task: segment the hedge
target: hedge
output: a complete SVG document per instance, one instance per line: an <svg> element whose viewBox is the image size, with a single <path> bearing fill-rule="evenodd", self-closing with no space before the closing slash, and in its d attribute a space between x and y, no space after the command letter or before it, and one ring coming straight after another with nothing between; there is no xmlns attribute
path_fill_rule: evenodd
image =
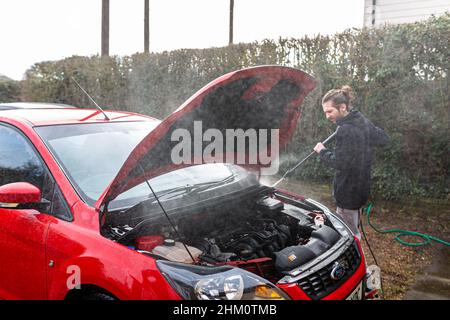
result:
<svg viewBox="0 0 450 320"><path fill-rule="evenodd" d="M20 100L20 95L21 89L20 82L5 78L0 78L0 103L5 102L12 102Z"/></svg>
<svg viewBox="0 0 450 320"><path fill-rule="evenodd" d="M373 189L376 194L388 199L408 196L449 197L449 120L450 14L439 17L433 17L427 21L372 29L350 29L333 36L321 36L272 40L206 49L185 49L168 52L107 57L85 57L75 56L59 61L38 63L28 70L22 86L22 100L66 103L78 106L93 106L70 78L74 77L99 103L107 108L134 111L162 118L168 115L203 85L226 72L255 65L272 64L296 67L313 75L318 81L318 86L307 98L303 106L303 114L294 137L285 155L282 170L286 169L309 152L316 143L330 134L335 128L323 116L320 101L324 93L332 88L348 84L352 86L357 94L356 107L376 124L384 128L393 139L390 148L377 152L373 175ZM296 172L297 178L329 181L333 172L313 159Z"/></svg>

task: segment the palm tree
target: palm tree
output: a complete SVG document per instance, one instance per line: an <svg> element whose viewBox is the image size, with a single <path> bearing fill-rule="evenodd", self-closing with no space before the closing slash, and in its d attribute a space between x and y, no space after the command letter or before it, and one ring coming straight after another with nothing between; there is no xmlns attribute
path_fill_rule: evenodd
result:
<svg viewBox="0 0 450 320"><path fill-rule="evenodd" d="M101 25L102 23L101 36L101 55L104 56L108 56L109 54L109 13L110 1L108 0L102 0L102 20Z"/></svg>
<svg viewBox="0 0 450 320"><path fill-rule="evenodd" d="M234 0L230 0L229 18L229 45L233 44L233 27L234 5Z"/></svg>
<svg viewBox="0 0 450 320"><path fill-rule="evenodd" d="M144 51L145 53L149 53L149 0L144 0Z"/></svg>

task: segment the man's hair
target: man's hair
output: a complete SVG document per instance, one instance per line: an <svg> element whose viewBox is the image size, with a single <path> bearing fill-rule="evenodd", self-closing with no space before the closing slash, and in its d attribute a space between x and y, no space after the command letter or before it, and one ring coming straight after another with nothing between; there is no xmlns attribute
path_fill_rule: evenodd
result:
<svg viewBox="0 0 450 320"><path fill-rule="evenodd" d="M355 96L351 87L347 85L346 85L338 89L333 89L329 91L323 96L322 100L322 104L323 104L331 100L332 102L333 107L337 109L340 104L344 104L346 105L348 110L352 110L352 102L354 101L355 97Z"/></svg>

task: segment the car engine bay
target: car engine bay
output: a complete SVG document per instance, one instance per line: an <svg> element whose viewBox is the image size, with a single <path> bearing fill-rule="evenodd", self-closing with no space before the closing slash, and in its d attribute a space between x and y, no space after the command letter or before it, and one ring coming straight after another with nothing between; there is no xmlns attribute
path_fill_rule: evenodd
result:
<svg viewBox="0 0 450 320"><path fill-rule="evenodd" d="M132 225L106 226L108 237L131 248L159 259L194 264L215 266L222 265L232 265L257 274L273 281L279 280L290 271L313 260L328 250L342 237L322 211L305 201L286 201L274 194L248 198L238 201L229 201L200 210L171 216L172 224L163 216Z"/></svg>

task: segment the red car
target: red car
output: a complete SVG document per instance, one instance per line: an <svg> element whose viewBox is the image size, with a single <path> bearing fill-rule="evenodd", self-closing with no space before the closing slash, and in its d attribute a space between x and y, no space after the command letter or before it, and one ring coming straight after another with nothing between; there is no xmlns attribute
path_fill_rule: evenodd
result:
<svg viewBox="0 0 450 320"><path fill-rule="evenodd" d="M176 299L236 300L267 299L362 299L365 288L366 272L364 256L359 242L345 225L327 208L314 200L262 184L259 180L263 164L249 161L241 165L229 163L209 163L204 159L192 158L193 162L173 163L171 156L177 143L173 138L174 130L182 128L193 134L193 121L202 121L203 128L214 128L222 132L229 128L279 129L279 148L285 147L296 127L303 98L315 87L315 81L308 75L296 69L273 66L264 66L241 70L224 75L204 87L163 121L135 113L78 108L62 105L34 103L13 103L0 105L0 299ZM250 151L245 151L244 159L251 157ZM215 157L223 156L217 148ZM240 155L236 147L233 157Z"/></svg>

